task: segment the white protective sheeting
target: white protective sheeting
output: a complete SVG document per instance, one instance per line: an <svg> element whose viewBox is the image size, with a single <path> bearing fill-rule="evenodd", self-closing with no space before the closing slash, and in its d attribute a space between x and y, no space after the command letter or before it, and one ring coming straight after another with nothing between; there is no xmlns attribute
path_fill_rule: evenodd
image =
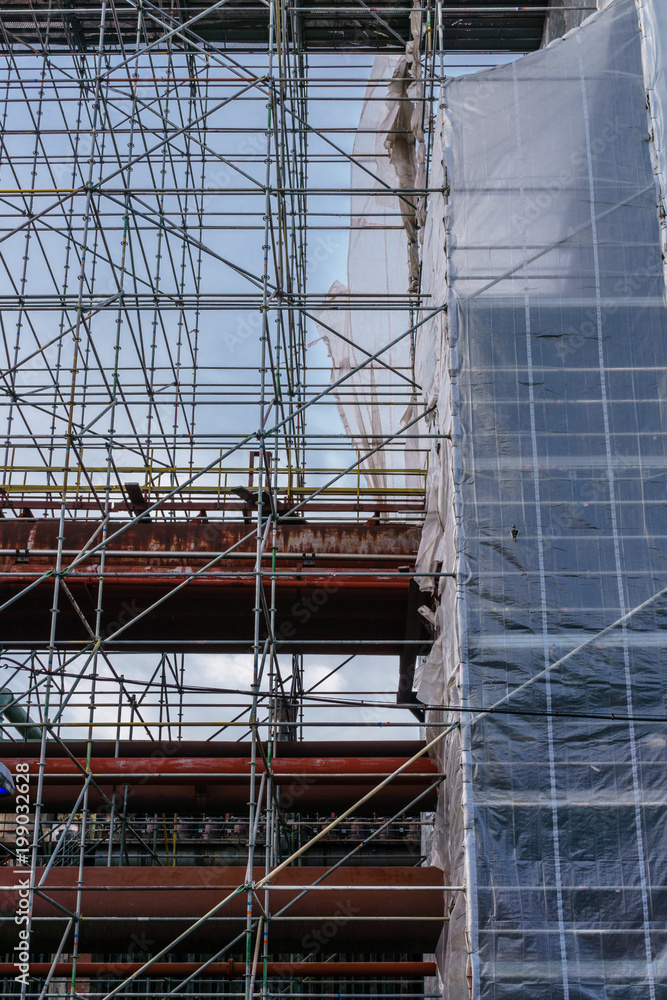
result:
<svg viewBox="0 0 667 1000"><path fill-rule="evenodd" d="M388 93L390 112L385 122L387 134L384 144L396 173L398 188L406 193L398 198L403 223L408 240L409 293L416 294L419 290L420 265L419 258L419 242L425 219L425 196L408 192L422 190L426 187L424 128L425 108L421 61L422 13L419 0L414 0L415 11L410 15L411 38L406 47L406 55L397 61Z"/></svg>
<svg viewBox="0 0 667 1000"><path fill-rule="evenodd" d="M370 485L382 491L387 485L386 469L422 469L423 457L415 443L420 426L414 393L414 335L402 336L414 321L411 308L396 310L366 308L363 312L354 311L356 295L411 296L418 293L420 278L419 244L425 220L425 196L417 193L425 188L424 100L421 60L422 13L418 0L414 0L415 11L410 15L411 35L404 57L376 56L372 67L353 150L351 169L351 231L346 285L336 281L329 291L330 309L316 313L332 363L332 381L344 376L399 337L400 341L346 381L344 397L339 394L339 411L347 432L354 435L354 443L362 454L371 451L383 437L393 437L410 424L411 430L383 450L369 457L361 466ZM422 486L421 477L407 475L407 486Z"/></svg>
<svg viewBox="0 0 667 1000"><path fill-rule="evenodd" d="M662 231L664 259L667 268L667 217L666 208L667 186L667 4L662 0L636 0L638 6L642 36L642 46L644 73L651 122L653 141L651 145L658 186L659 214Z"/></svg>
<svg viewBox="0 0 667 1000"><path fill-rule="evenodd" d="M402 93L403 85L392 82L397 70L405 76L405 59L388 56L375 57L354 144L351 171L351 190L375 192L351 195L351 226L346 286L337 281L329 291L331 308L317 312L322 337L332 360L332 382L345 375L400 336L412 326L410 309L355 308L355 296L407 296L409 282L408 247L395 190L403 185L407 171L415 175L414 152L411 165L406 142L394 147L393 163L385 143L402 112L396 97ZM354 436L355 445L363 455L377 446L383 438L398 434L402 426L417 415L412 405L412 335L408 335L345 381L338 406L346 431ZM361 466L370 485L380 490L388 487L384 468L404 469L418 459L405 450L405 441L399 438L388 448L374 454ZM387 404L378 406L378 392Z"/></svg>
<svg viewBox="0 0 667 1000"><path fill-rule="evenodd" d="M667 318L657 175L664 181L664 82L667 15L661 1L612 0L604 9L546 48L509 65L447 82L429 186L446 190L430 200L424 243L424 289L448 309L419 329L415 368L443 439L431 450L427 522L417 567L425 573L455 569L458 577L433 588L440 601L438 642L417 673L418 693L431 704L430 726L461 717L461 727L438 754L446 775L431 858L444 867L445 882L467 887L447 900L450 918L438 955L446 1000L489 1000L663 1000L667 981L667 725L664 712L667 695ZM647 111L645 74L650 83L652 120Z"/></svg>

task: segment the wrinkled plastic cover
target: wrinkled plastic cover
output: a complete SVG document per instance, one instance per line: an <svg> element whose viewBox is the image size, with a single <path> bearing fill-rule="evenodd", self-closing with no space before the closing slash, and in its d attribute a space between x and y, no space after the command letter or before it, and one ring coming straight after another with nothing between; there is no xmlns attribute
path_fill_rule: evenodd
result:
<svg viewBox="0 0 667 1000"><path fill-rule="evenodd" d="M330 309L315 312L332 364L332 381L338 380L381 351L379 359L368 363L346 381L338 395L340 416L347 432L354 435L354 444L362 456L372 451L386 439L392 438L391 444L367 458L361 466L369 485L380 490L406 482L395 475L389 483L386 469L418 468L421 459L407 447L400 428L414 419L411 349L411 336L400 337L411 326L409 310L354 308L359 296L368 294L406 296L409 283L408 245L401 219L401 203L394 192L403 186L397 164L391 162L385 143L401 107L390 81L402 60L381 54L374 59L354 143L350 182L353 193L351 200L351 226L346 283L337 282L329 289ZM398 342L388 350L382 350L392 341Z"/></svg>
<svg viewBox="0 0 667 1000"><path fill-rule="evenodd" d="M443 865L446 883L467 887L449 898L450 920L438 953L445 997L503 1000L660 1000L667 996L667 359L667 325L660 217L665 174L665 73L667 14L663 0L615 0L559 41L508 66L447 82L430 186L444 189L430 200L424 243L423 286L449 310L419 330L416 367L444 439L431 451L427 522L418 565L425 572L456 569L458 578L436 586L442 634L417 676L423 700L448 707L429 716L431 726L461 716L461 726L442 748L439 761L447 775L439 806L433 860Z"/></svg>
<svg viewBox="0 0 667 1000"><path fill-rule="evenodd" d="M662 232L663 254L667 268L667 224L665 216L665 206L667 194L667 5L661 0L636 0L638 8L642 38L642 51L645 82L652 138L651 149L654 167L658 181L659 215Z"/></svg>

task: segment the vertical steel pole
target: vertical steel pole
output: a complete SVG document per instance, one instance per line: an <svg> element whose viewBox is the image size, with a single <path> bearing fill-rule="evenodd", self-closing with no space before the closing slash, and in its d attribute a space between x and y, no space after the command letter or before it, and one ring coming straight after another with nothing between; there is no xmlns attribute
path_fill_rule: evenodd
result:
<svg viewBox="0 0 667 1000"><path fill-rule="evenodd" d="M275 12L276 0L270 0L268 38L268 60L267 73L269 96L267 105L266 152L264 198L264 230L262 287L262 322L260 342L259 435L257 524L256 532L255 592L253 653L252 705L250 715L251 737L251 751L248 828L249 837L246 879L246 954L245 1000L251 1000L252 974L251 968L253 923L252 918L253 896L253 872L255 857L255 823L256 801L257 747L259 738L257 709L261 675L260 657L264 662L266 651L260 656L263 645L260 640L263 596L262 559L265 542L263 523L263 497L266 462L265 438L264 430L266 418L266 381L269 328L268 318L269 306L269 264L271 205L271 147L273 115L275 106L275 82L273 74Z"/></svg>

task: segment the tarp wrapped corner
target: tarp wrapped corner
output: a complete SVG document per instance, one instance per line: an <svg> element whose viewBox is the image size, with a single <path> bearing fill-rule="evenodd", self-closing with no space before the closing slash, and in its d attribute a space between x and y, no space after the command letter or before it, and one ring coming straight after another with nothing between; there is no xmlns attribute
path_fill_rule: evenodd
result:
<svg viewBox="0 0 667 1000"><path fill-rule="evenodd" d="M431 447L427 519L418 566L422 573L456 569L457 581L421 580L439 599L439 639L417 673L420 696L435 707L428 716L433 730L459 717L462 725L440 748L439 762L445 773L432 860L443 865L445 884L465 884L466 892L447 899L450 919L437 955L446 1000L556 1000L606 998L661 1000L667 980L667 791L665 699L667 688L667 322L662 250L667 16L659 2L616 0L546 49L503 67L447 82L432 162L431 196L423 249L423 290L448 308L418 330L415 368L443 437Z"/></svg>
<svg viewBox="0 0 667 1000"><path fill-rule="evenodd" d="M422 466L419 451L412 443L418 428L404 436L401 430L418 416L413 373L414 334L409 332L415 320L417 300L408 297L416 292L419 283L418 218L423 221L424 203L411 190L424 186L423 133L406 133L421 114L421 107L412 101L420 95L412 92L422 84L412 76L419 75L418 59L380 55L374 61L354 143L351 167L351 225L346 284L337 280L328 291L327 308L316 312L320 333L332 361L332 382L360 368L346 380L342 393L337 395L341 420L362 456L374 450L383 440L392 438L391 444L364 460L361 467L369 484L379 490L387 488L387 469L416 470ZM363 299L370 293L396 301L396 309L365 309ZM419 480L408 476L408 485L419 485ZM380 406L375 402L380 394L385 402Z"/></svg>

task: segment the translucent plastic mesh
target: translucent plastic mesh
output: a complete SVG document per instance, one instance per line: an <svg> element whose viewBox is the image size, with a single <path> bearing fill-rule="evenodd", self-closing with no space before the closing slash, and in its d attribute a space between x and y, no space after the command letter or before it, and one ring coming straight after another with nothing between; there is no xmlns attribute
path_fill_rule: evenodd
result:
<svg viewBox="0 0 667 1000"><path fill-rule="evenodd" d="M658 100L647 114L645 41L634 0L617 0L559 41L510 65L447 83L440 149L445 196L431 200L424 244L425 279L448 305L447 322L423 327L417 343L417 370L438 404L437 425L453 434L431 457L430 526L422 547L420 569L432 572L452 544L457 583L440 586L442 638L421 673L423 692L463 708L461 730L440 757L448 776L439 812L439 853L447 884L463 883L467 894L451 893L452 915L440 956L446 998L480 998L648 1000L667 997L667 768L667 326L657 174L664 152L650 142L650 122L662 114ZM660 86L660 46L653 44L652 80ZM667 16L662 9L652 22L664 33Z"/></svg>
<svg viewBox="0 0 667 1000"><path fill-rule="evenodd" d="M408 296L409 278L407 235L401 221L401 203L394 192L402 186L396 166L391 162L384 142L394 125L398 110L391 80L400 61L394 56L378 55L374 59L353 149L354 158L350 172L351 200L351 223L347 283L337 282L328 290L332 308L315 313L332 362L332 382L361 365L365 366L349 377L337 396L340 414L347 432L355 435L354 444L361 454L368 454L389 438L392 442L366 459L361 466L370 485L380 490L387 488L387 469L417 468L420 458L407 451L400 429L417 415L412 406L414 391L411 375L411 336L401 336L411 326ZM369 308L364 297L371 291L385 301L385 309ZM379 359L366 364L368 358L381 352ZM397 341L392 348L383 351L387 344ZM398 308L389 308L393 299Z"/></svg>

